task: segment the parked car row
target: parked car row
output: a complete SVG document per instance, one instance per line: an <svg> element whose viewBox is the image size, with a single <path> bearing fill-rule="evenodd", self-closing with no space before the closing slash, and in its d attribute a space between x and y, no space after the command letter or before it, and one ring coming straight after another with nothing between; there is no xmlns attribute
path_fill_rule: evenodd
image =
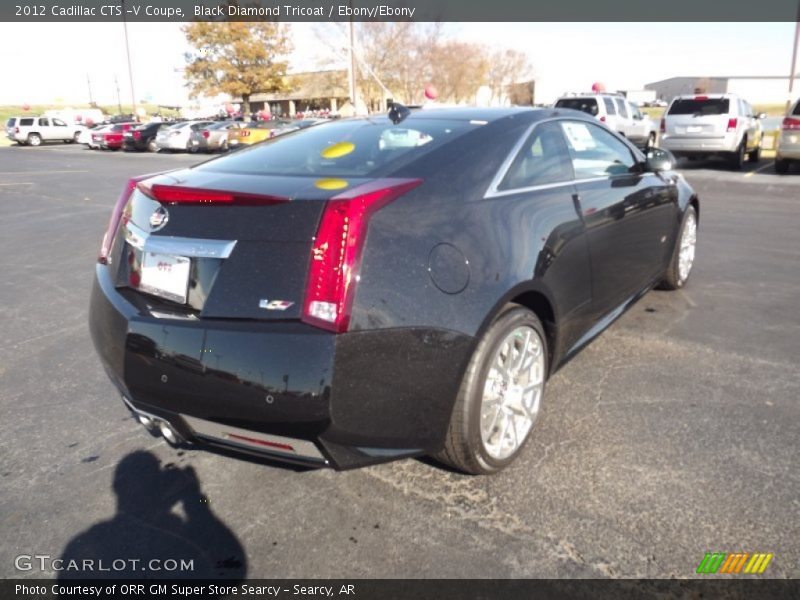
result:
<svg viewBox="0 0 800 600"><path fill-rule="evenodd" d="M153 122L146 124L140 124L133 122L99 125L92 128L84 128L76 140L92 149L142 151L151 151L223 152L242 146L250 145L273 137L322 123L329 119L316 119L284 120L276 119L267 121L249 122L232 120L220 121L184 121L175 123Z"/></svg>
<svg viewBox="0 0 800 600"><path fill-rule="evenodd" d="M649 148L657 144L671 151L675 157L695 160L713 157L724 157L734 169L741 169L745 161L759 162L764 132L762 121L767 114L756 114L751 104L736 94L691 94L675 96L669 104L657 128L653 120L642 114L637 106L617 93L593 93L567 94L556 101L553 107L575 109L591 115L641 148ZM797 102L782 123L778 143L775 170L780 173L786 173L791 161L800 159L800 129L800 109Z"/></svg>

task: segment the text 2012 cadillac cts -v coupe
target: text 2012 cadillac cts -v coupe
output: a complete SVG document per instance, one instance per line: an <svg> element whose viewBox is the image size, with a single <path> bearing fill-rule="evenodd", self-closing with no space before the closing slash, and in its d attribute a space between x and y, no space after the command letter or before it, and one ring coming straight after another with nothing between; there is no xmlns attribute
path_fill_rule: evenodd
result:
<svg viewBox="0 0 800 600"><path fill-rule="evenodd" d="M518 456L540 416L547 377L655 285L676 289L687 281L694 257L699 209L697 196L681 176L671 172L672 156L655 148L647 156L585 114L563 109L446 109L414 111L396 104L389 115L333 122L282 136L244 151L186 169L131 180L115 205L97 264L90 314L92 338L107 372L140 422L175 443L187 441L311 465L347 468L427 453L465 472L497 472Z"/></svg>

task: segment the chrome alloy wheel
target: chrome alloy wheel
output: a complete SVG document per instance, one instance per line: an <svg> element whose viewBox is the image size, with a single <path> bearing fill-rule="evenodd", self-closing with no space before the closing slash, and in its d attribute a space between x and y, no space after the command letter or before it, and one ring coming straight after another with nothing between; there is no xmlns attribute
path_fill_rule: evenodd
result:
<svg viewBox="0 0 800 600"><path fill-rule="evenodd" d="M679 253L678 270L679 280L682 284L688 278L694 261L697 236L697 223L694 213L690 212L687 216L686 222L681 236Z"/></svg>
<svg viewBox="0 0 800 600"><path fill-rule="evenodd" d="M480 412L480 425L482 442L486 451L493 459L503 460L515 453L526 439L538 416L544 384L545 372L544 344L537 331L529 326L520 326L514 330L501 342L491 362L484 386Z"/></svg>

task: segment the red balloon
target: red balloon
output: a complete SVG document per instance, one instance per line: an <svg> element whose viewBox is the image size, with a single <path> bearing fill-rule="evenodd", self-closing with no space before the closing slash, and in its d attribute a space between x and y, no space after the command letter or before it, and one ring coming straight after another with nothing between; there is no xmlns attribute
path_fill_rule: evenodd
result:
<svg viewBox="0 0 800 600"><path fill-rule="evenodd" d="M431 100L435 100L438 96L438 92L433 84L427 84L424 89L425 98Z"/></svg>
<svg viewBox="0 0 800 600"><path fill-rule="evenodd" d="M22 105L23 112L24 111L28 111L30 109L30 105L26 103Z"/></svg>
<svg viewBox="0 0 800 600"><path fill-rule="evenodd" d="M606 91L606 89L603 83L599 82L595 82L592 86L592 91L596 93L601 93Z"/></svg>

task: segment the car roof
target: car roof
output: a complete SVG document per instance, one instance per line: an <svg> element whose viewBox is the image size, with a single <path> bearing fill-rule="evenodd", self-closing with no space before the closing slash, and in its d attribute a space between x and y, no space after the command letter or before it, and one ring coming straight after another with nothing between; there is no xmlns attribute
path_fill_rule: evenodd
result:
<svg viewBox="0 0 800 600"><path fill-rule="evenodd" d="M477 120L491 122L512 115L537 110L530 107L432 107L430 108L424 107L421 109L412 111L413 118L452 120Z"/></svg>

